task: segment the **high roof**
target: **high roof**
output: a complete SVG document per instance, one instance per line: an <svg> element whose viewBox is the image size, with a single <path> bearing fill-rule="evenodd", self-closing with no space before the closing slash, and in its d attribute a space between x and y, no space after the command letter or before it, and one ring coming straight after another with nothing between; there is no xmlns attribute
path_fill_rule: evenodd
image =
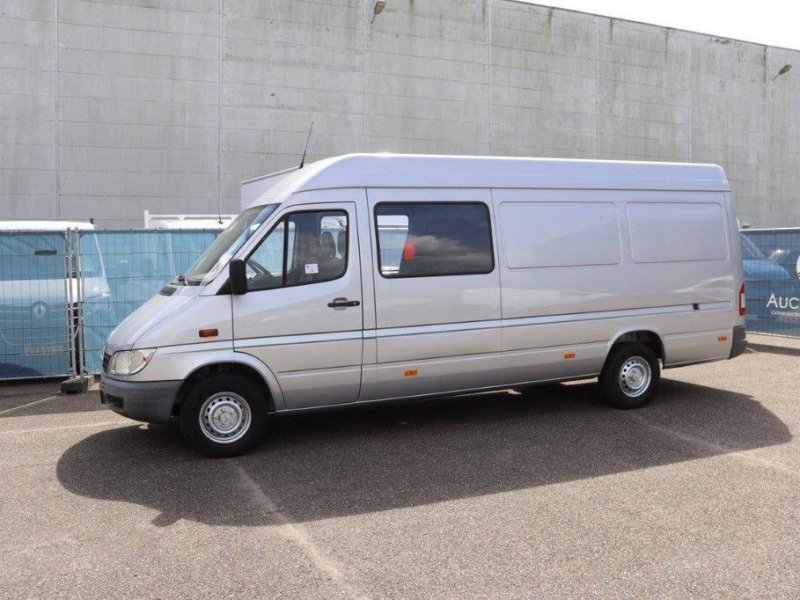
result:
<svg viewBox="0 0 800 600"><path fill-rule="evenodd" d="M322 160L308 165L287 177L286 187L295 191L336 188L359 187L536 188L543 189L616 189L639 190L730 191L724 171L717 165L703 164L495 157L386 154L350 154Z"/></svg>

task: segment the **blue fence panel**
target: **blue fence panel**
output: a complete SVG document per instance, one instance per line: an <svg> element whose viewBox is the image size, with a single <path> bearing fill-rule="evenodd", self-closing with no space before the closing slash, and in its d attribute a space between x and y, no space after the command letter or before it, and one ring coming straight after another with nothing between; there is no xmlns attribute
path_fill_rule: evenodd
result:
<svg viewBox="0 0 800 600"><path fill-rule="evenodd" d="M800 229L779 229L775 230L742 230L742 253L744 272L747 289L747 311L746 324L749 332L800 337Z"/></svg>
<svg viewBox="0 0 800 600"><path fill-rule="evenodd" d="M116 325L154 295L178 274L186 271L218 235L220 231L196 230L158 230L154 231L100 231L83 235L81 241L82 267L84 271L84 339L86 368L90 372L100 372L102 350L106 337Z"/></svg>
<svg viewBox="0 0 800 600"><path fill-rule="evenodd" d="M1 232L0 237L0 379L8 379L68 375L70 365L68 322L67 284L76 285L77 279L67 277L65 260L66 244L64 233L27 233Z"/></svg>

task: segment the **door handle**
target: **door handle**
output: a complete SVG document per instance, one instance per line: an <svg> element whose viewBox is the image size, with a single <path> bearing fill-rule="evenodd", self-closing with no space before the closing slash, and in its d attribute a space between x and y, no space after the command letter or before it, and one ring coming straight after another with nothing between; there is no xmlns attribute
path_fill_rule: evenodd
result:
<svg viewBox="0 0 800 600"><path fill-rule="evenodd" d="M328 307L334 308L355 307L360 305L360 301L356 300L349 300L343 297L336 298L327 304Z"/></svg>

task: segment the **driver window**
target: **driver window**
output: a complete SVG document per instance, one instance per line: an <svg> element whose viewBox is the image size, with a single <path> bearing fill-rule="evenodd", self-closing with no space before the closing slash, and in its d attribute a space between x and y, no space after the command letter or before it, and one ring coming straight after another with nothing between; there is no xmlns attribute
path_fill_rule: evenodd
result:
<svg viewBox="0 0 800 600"><path fill-rule="evenodd" d="M282 219L278 224L251 255L246 262L246 272L248 280L248 290L261 290L281 287L283 282L283 270L284 240L286 228L286 219ZM289 231L289 243L295 238L295 225L290 222Z"/></svg>
<svg viewBox="0 0 800 600"><path fill-rule="evenodd" d="M333 280L342 276L346 272L348 219L345 211L311 211L289 214L281 220L248 258L247 263L248 290L254 291L301 285Z"/></svg>

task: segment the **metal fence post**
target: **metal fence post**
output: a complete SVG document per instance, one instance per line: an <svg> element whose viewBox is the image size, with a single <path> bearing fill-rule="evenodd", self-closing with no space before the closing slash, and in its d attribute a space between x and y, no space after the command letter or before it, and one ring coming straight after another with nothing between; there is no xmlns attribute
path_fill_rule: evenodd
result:
<svg viewBox="0 0 800 600"><path fill-rule="evenodd" d="M72 278L74 270L73 265L73 253L72 230L68 228L64 233L65 239L65 275L64 280L65 284L66 310L69 356L69 373L72 377L76 376L78 367L76 359L77 355L75 323L73 311L74 307L73 289Z"/></svg>
<svg viewBox="0 0 800 600"><path fill-rule="evenodd" d="M65 279L70 360L70 376L76 376L86 374L84 350L84 286L81 262L81 231L76 229L68 229L65 233L65 261L66 275Z"/></svg>
<svg viewBox="0 0 800 600"><path fill-rule="evenodd" d="M73 233L74 239L74 259L76 271L76 296L75 300L77 329L76 334L76 343L78 350L78 375L82 375L86 374L85 361L85 342L84 329L85 325L84 314L85 297L84 294L84 279L82 266L81 247L81 231L76 229Z"/></svg>
<svg viewBox="0 0 800 600"><path fill-rule="evenodd" d="M88 388L89 380L86 374L84 351L84 332L83 305L84 301L83 286L83 276L81 264L80 229L67 229L65 236L66 243L65 254L67 301L67 314L69 337L70 367L70 378L60 384L62 393L78 393L85 392Z"/></svg>

